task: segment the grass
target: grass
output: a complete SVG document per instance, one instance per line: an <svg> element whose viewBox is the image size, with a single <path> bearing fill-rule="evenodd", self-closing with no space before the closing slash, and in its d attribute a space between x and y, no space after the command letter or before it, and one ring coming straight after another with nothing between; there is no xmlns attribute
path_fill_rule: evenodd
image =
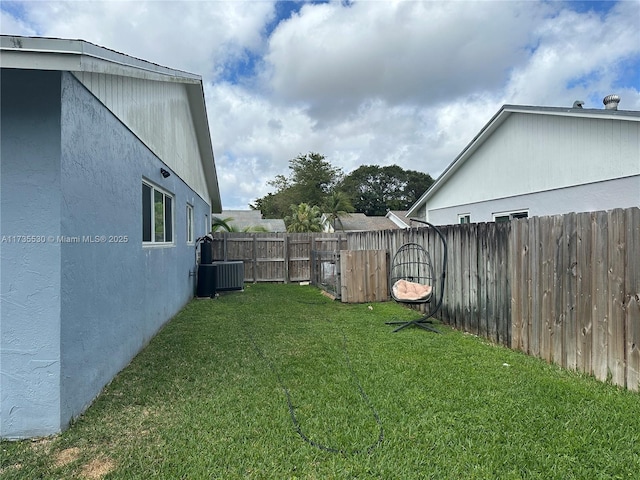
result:
<svg viewBox="0 0 640 480"><path fill-rule="evenodd" d="M640 396L492 344L439 325L440 335L412 327L393 334L384 321L394 318L413 318L417 314L396 304L347 305L329 300L311 286L257 284L212 300L195 300L176 316L63 434L34 441L2 442L0 475L4 480L22 478L209 479L371 479L587 479L638 478L640 467ZM285 387L301 430L311 441L346 453L334 453L312 446L299 435L290 414Z"/></svg>

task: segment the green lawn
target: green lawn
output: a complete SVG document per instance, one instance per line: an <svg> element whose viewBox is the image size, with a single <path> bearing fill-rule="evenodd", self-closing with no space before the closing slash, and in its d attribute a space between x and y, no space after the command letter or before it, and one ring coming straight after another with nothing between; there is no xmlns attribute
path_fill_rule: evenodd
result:
<svg viewBox="0 0 640 480"><path fill-rule="evenodd" d="M194 300L156 336L149 346L105 389L91 407L62 435L36 441L2 442L1 477L6 480L15 478L230 479L520 479L585 479L640 478L640 396L491 344L482 339L439 326L440 335L412 327L393 334L385 321L395 318L413 318L418 314L396 304L347 305L332 301L310 286L257 284L212 300Z"/></svg>

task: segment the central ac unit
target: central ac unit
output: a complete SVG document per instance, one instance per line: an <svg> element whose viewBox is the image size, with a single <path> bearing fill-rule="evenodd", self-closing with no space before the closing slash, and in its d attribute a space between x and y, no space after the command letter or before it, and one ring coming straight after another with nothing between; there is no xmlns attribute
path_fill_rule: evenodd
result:
<svg viewBox="0 0 640 480"><path fill-rule="evenodd" d="M241 261L217 261L212 264L216 266L216 290L220 291L233 290L243 290L244 286L244 263Z"/></svg>

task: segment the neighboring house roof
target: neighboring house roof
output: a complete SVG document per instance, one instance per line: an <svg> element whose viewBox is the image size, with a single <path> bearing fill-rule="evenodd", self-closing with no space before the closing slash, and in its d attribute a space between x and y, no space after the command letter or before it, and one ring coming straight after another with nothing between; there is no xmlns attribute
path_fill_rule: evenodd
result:
<svg viewBox="0 0 640 480"><path fill-rule="evenodd" d="M213 212L221 211L221 202L204 96L202 77L198 75L169 68L136 58L81 40L0 35L0 61L2 68L63 71L70 71L164 162L211 205ZM190 167L188 161L181 157L185 153L165 139L166 126L153 131L153 123L158 122L157 110L138 105L133 108L104 85L113 77L132 79L129 85L141 94L155 95L167 92L171 95L182 95L190 110L195 138L183 138L184 144L199 155L201 166L197 171ZM146 82L148 89L143 92L139 87L141 82ZM175 85L182 85L186 94L176 91ZM163 120L172 121L171 117Z"/></svg>
<svg viewBox="0 0 640 480"><path fill-rule="evenodd" d="M283 219L263 219L262 214L260 210L223 210L219 217L222 219L232 218L233 219L227 222L241 232L246 228L253 227L262 227L271 232L286 232L285 224Z"/></svg>
<svg viewBox="0 0 640 480"><path fill-rule="evenodd" d="M504 105L489 121L436 180L433 184L406 213L407 217L416 216L420 210L443 186L456 172L512 114L523 114L602 119L631 121L636 122L640 121L640 112L609 109L593 109L554 107L523 106L513 105Z"/></svg>
<svg viewBox="0 0 640 480"><path fill-rule="evenodd" d="M398 227L393 221L386 217L378 216L368 216L363 213L350 213L352 214L341 215L339 219L336 223L335 232L348 231L370 231L392 229L397 229ZM329 231L333 231L333 225L329 226ZM323 220L326 221L326 214L323 215Z"/></svg>
<svg viewBox="0 0 640 480"><path fill-rule="evenodd" d="M406 216L407 211L391 211L391 210L387 212L386 217L396 224L400 228L407 228L411 227L410 218Z"/></svg>

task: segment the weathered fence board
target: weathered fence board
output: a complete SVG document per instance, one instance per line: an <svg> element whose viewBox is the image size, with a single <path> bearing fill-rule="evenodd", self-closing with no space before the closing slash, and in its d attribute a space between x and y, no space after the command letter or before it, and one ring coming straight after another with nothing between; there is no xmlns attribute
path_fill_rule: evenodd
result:
<svg viewBox="0 0 640 480"><path fill-rule="evenodd" d="M625 268L625 233L624 211L619 208L608 213L608 224L613 228L607 228L608 238L608 286L609 298L607 304L608 308L609 328L607 333L608 341L608 374L615 385L625 385L625 340L624 336L625 322L624 306L625 294L624 288Z"/></svg>
<svg viewBox="0 0 640 480"><path fill-rule="evenodd" d="M593 309L592 313L593 331L592 370L597 379L607 379L608 354L607 350L608 344L607 340L608 328L608 311L607 304L608 300L607 281L608 260L606 212L596 212L592 218L592 266L594 278L592 285L592 292Z"/></svg>
<svg viewBox="0 0 640 480"><path fill-rule="evenodd" d="M640 209L630 209L625 212L626 228L626 249L625 294L625 311L626 355L625 359L627 368L626 377L626 387L636 391L640 390Z"/></svg>
<svg viewBox="0 0 640 480"><path fill-rule="evenodd" d="M529 294L531 297L531 311L528 319L530 344L527 350L530 354L537 357L541 357L541 342L540 342L542 323L540 320L542 317L541 286L540 277L541 273L540 264L540 219L536 216L530 220L529 241L529 253L531 281L529 285Z"/></svg>
<svg viewBox="0 0 640 480"><path fill-rule="evenodd" d="M476 280L478 295L478 302L479 322L478 335L488 339L489 336L489 323L488 319L489 311L487 297L487 280L488 274L486 252L487 254L487 234L488 226L485 222L477 225L477 236L476 240L477 256L477 262L478 274ZM451 254L455 254L453 251Z"/></svg>
<svg viewBox="0 0 640 480"><path fill-rule="evenodd" d="M592 281L591 260L592 238L591 232L592 224L592 213L579 213L577 217L577 248L576 269L578 298L576 304L576 327L578 336L577 345L577 368L588 374L592 373L593 322L592 317Z"/></svg>
<svg viewBox="0 0 640 480"><path fill-rule="evenodd" d="M512 323L511 347L545 359L569 369L576 369L637 391L640 378L640 319L638 300L640 262L637 255L640 250L638 236L640 209L628 209L519 220L511 223L510 242L511 257L510 264Z"/></svg>
<svg viewBox="0 0 640 480"><path fill-rule="evenodd" d="M480 323L478 305L478 293L479 289L478 280L478 253L477 249L478 245L477 226L476 224L468 224L469 232L469 317L470 331L475 334L480 334Z"/></svg>
<svg viewBox="0 0 640 480"><path fill-rule="evenodd" d="M507 224L497 224L497 238L498 260L497 271L499 271L499 278L496 302L499 307L500 314L499 321L499 325L497 329L497 342L503 345L509 345L511 341L511 288L509 276L510 260L509 242L510 226Z"/></svg>
<svg viewBox="0 0 640 480"><path fill-rule="evenodd" d="M512 331L511 348L518 350L523 350L523 322L522 301L523 289L515 289L511 292L512 312ZM511 261L511 275L518 281L522 281L523 259L524 259L523 250L519 248L522 243L523 228L522 227L523 222L514 221L512 226L512 230L510 240L510 249L513 253Z"/></svg>
<svg viewBox="0 0 640 480"><path fill-rule="evenodd" d="M310 281L311 252L315 250L324 251L338 251L346 246L346 239L344 235L315 234L301 233L296 234L274 233L258 233L214 232L211 244L213 260L240 260L244 262L245 282L289 282Z"/></svg>
<svg viewBox="0 0 640 480"><path fill-rule="evenodd" d="M577 349L578 337L576 317L576 307L577 277L576 273L577 259L577 242L576 219L576 215L565 215L563 218L563 225L564 235L563 244L565 264L563 267L564 273L564 281L562 287L563 291L564 321L565 326L564 333L565 342L564 347L563 366L574 371L577 367Z"/></svg>

